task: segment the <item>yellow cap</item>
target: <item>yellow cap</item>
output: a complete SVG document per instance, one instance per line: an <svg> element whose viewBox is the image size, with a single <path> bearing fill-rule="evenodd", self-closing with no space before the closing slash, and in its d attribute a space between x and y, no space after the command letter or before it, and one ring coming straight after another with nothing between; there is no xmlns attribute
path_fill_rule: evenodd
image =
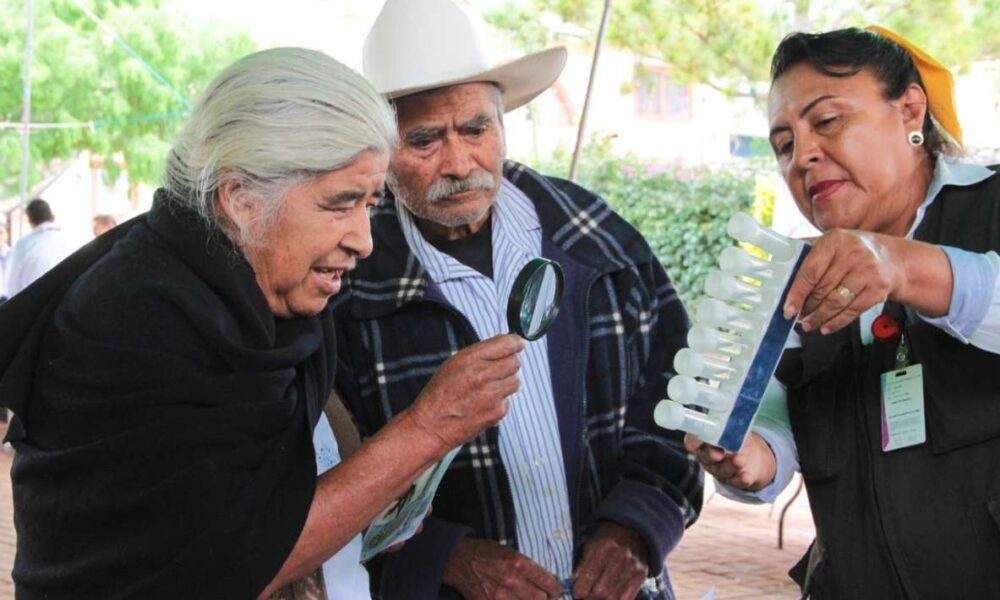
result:
<svg viewBox="0 0 1000 600"><path fill-rule="evenodd" d="M880 26L870 25L866 29L894 42L904 49L910 56L923 81L928 100L929 111L934 118L950 135L958 144L962 146L962 129L958 119L954 96L954 83L951 71L924 51L898 34Z"/></svg>

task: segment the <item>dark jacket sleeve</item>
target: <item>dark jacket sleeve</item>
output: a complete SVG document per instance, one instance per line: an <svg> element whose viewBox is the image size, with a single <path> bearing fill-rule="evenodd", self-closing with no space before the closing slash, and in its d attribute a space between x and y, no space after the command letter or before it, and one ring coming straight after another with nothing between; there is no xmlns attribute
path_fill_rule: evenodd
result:
<svg viewBox="0 0 1000 600"><path fill-rule="evenodd" d="M613 487L591 518L590 529L600 520L612 521L638 531L647 542L651 572L658 573L666 557L679 541L685 528L696 520L702 504L703 476L699 466L683 447L683 433L664 429L655 424L653 417L656 404L665 397L666 383L673 374L673 356L684 345L689 322L686 312L663 267L655 259L631 272L641 279L631 290L645 290L637 314L648 314L648 323L643 323L641 315L630 350L638 359L639 370L636 387L627 404L621 455L622 480Z"/></svg>

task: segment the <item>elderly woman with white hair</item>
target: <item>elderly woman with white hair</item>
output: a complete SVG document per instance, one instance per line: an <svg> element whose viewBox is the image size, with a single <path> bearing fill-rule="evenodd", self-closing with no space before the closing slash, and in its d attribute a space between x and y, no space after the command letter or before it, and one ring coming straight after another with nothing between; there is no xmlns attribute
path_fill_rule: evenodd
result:
<svg viewBox="0 0 1000 600"><path fill-rule="evenodd" d="M96 239L0 309L0 401L17 415L8 437L16 449L12 474L18 543L13 576L19 598L261 598L309 574L348 543L437 459L501 418L517 385L519 339L503 335L460 353L442 367L414 406L336 467L317 477L311 434L331 390L336 355L329 299L340 290L342 276L372 251L368 212L380 196L396 129L392 111L362 77L321 53L284 47L253 54L231 65L209 85L168 157L164 182L149 212Z"/></svg>

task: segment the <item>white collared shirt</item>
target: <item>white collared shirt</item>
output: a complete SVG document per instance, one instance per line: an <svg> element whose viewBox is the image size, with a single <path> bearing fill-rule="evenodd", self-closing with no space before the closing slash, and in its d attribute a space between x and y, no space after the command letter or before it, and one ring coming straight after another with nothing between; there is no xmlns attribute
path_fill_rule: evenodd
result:
<svg viewBox="0 0 1000 600"><path fill-rule="evenodd" d="M528 343L521 355L520 391L511 398L511 409L499 426L500 455L508 477L514 505L519 550L562 581L572 574L573 534L565 471L545 338ZM509 181L503 180L492 214L493 280L431 246L421 235L412 216L400 205L398 212L403 232L411 249L450 304L466 317L481 340L507 333L506 307L512 285L518 273L531 259L541 256L541 227L533 203Z"/></svg>
<svg viewBox="0 0 1000 600"><path fill-rule="evenodd" d="M39 225L31 232L18 241L7 258L5 268L6 292L8 296L14 296L72 253L74 249L66 239L58 226L50 221Z"/></svg>

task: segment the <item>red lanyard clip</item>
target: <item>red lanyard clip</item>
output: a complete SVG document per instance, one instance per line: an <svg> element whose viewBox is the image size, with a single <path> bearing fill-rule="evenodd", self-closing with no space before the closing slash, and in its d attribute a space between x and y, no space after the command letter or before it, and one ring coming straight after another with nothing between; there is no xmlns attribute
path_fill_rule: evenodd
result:
<svg viewBox="0 0 1000 600"><path fill-rule="evenodd" d="M871 329L874 339L880 342L895 342L902 336L902 327L899 321L887 314L880 315L872 322Z"/></svg>

